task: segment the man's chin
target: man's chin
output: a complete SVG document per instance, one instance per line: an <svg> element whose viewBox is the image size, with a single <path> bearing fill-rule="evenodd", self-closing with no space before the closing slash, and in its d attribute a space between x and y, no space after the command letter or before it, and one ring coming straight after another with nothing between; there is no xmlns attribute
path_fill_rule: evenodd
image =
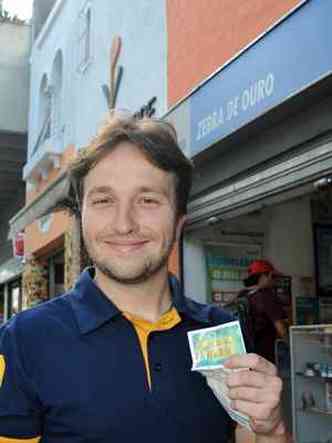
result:
<svg viewBox="0 0 332 443"><path fill-rule="evenodd" d="M123 285L133 285L143 283L150 279L153 276L159 272L161 268L161 266L155 269L147 267L142 270L133 271L131 272L118 270L100 265L97 262L95 265L98 270L108 278L114 281Z"/></svg>
<svg viewBox="0 0 332 443"><path fill-rule="evenodd" d="M149 273L143 273L135 275L130 275L116 274L112 272L108 274L108 277L114 281L123 285L134 285L143 283L148 280L151 276L151 274Z"/></svg>

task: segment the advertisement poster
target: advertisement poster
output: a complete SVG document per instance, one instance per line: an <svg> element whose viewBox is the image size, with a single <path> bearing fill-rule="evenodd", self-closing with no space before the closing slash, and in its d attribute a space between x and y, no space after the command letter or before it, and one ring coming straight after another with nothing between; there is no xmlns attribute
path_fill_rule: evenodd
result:
<svg viewBox="0 0 332 443"><path fill-rule="evenodd" d="M247 275L247 270L248 266L253 260L261 258L261 245L248 245L224 243L226 244L215 244L206 246L206 256L208 283L209 302L215 303L221 306L226 305L232 301L243 287L243 280Z"/></svg>

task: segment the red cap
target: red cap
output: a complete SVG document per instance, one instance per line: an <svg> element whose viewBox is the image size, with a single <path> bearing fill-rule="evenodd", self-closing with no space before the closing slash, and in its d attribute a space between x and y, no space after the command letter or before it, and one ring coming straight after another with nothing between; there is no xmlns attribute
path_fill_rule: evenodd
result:
<svg viewBox="0 0 332 443"><path fill-rule="evenodd" d="M265 260L255 260L249 265L248 270L248 276L254 275L256 274L269 273L271 272L276 275L281 275L281 273L277 271L269 261Z"/></svg>

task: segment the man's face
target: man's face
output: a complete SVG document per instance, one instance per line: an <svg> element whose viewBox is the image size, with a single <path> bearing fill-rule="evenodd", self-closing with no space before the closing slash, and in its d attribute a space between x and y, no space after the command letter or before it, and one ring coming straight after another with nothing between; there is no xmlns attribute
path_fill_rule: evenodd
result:
<svg viewBox="0 0 332 443"><path fill-rule="evenodd" d="M152 165L134 145L128 142L123 142L101 160L87 175L84 180L84 193L82 205L82 218L83 236L86 248L97 269L110 278L119 282L126 284L138 283L146 280L153 275L167 269L167 261L176 237L182 229L184 218L176 219L176 205L174 176Z"/></svg>

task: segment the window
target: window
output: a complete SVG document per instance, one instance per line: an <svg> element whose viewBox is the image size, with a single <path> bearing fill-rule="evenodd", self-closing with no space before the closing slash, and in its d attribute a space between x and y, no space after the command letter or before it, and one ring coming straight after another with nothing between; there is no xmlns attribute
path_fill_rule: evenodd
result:
<svg viewBox="0 0 332 443"><path fill-rule="evenodd" d="M89 5L84 8L79 17L79 37L78 42L79 58L78 63L79 61L79 66L78 66L81 71L85 70L91 59L91 8Z"/></svg>
<svg viewBox="0 0 332 443"><path fill-rule="evenodd" d="M61 50L58 50L55 57L52 69L52 75L51 79L52 83L51 106L51 135L58 138L61 136L62 126L61 122L62 112L62 99L63 67L63 58Z"/></svg>
<svg viewBox="0 0 332 443"><path fill-rule="evenodd" d="M63 63L63 58L61 50L58 50L55 56L51 72L50 78L45 74L43 75L39 91L38 114L38 135L31 152L31 157L35 154L46 140L53 139L53 144L55 141L60 145L62 145L63 126L62 121L62 115Z"/></svg>
<svg viewBox="0 0 332 443"><path fill-rule="evenodd" d="M31 156L33 156L38 150L42 143L50 137L51 133L51 103L52 99L51 94L51 88L48 82L47 74L44 74L42 78L40 87L39 91L38 114L38 135L32 149Z"/></svg>
<svg viewBox="0 0 332 443"><path fill-rule="evenodd" d="M65 278L65 264L64 251L60 251L55 255L51 256L48 260L49 282L48 280L49 286L49 297L52 298L61 294L64 292Z"/></svg>
<svg viewBox="0 0 332 443"><path fill-rule="evenodd" d="M8 313L10 318L18 313L22 310L22 290L21 279L17 279L9 283L9 293L8 291L9 306Z"/></svg>

